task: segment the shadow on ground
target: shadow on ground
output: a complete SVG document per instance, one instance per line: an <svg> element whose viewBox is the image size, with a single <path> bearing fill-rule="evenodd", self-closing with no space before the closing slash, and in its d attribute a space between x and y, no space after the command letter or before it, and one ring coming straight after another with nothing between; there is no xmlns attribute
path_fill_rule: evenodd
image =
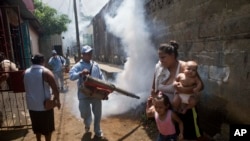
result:
<svg viewBox="0 0 250 141"><path fill-rule="evenodd" d="M144 112L145 107L145 103L144 103L135 108L137 109L132 109L120 115L112 116L115 117L116 117L120 119L129 119L137 121L140 121L140 124L124 136L122 138L118 139L118 141L122 141L126 139L129 135L133 134L138 128L143 128L143 130L145 130L147 134L150 139L155 140L158 134L158 130L156 125L155 120L154 118L147 118L146 115L145 110Z"/></svg>
<svg viewBox="0 0 250 141"><path fill-rule="evenodd" d="M123 141L124 140L138 129L141 125L138 125L137 127L132 130L124 136L121 138L117 140L119 141Z"/></svg>
<svg viewBox="0 0 250 141"><path fill-rule="evenodd" d="M129 111L128 111L122 115L121 116L120 118L129 118L133 120L139 120L140 122L140 126L142 126L144 130L145 130L148 135L148 137L152 139L153 140L155 140L158 134L158 130L156 125L155 120L154 118L148 118L146 115L145 111L146 107L146 103L144 103L140 104L137 108L136 106L136 109L132 109Z"/></svg>
<svg viewBox="0 0 250 141"><path fill-rule="evenodd" d="M105 138L102 138L94 136L95 137L91 138L92 134L91 132L87 132L89 133L85 133L82 138L81 141L109 141Z"/></svg>
<svg viewBox="0 0 250 141"><path fill-rule="evenodd" d="M16 130L4 130L0 131L0 140L3 141L9 141L23 137L25 137L28 132L28 129L20 129Z"/></svg>

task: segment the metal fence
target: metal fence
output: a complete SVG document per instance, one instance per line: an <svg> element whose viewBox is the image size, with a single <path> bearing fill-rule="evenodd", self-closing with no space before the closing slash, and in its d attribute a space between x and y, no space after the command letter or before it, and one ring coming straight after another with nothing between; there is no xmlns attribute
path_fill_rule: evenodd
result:
<svg viewBox="0 0 250 141"><path fill-rule="evenodd" d="M6 73L8 73L8 79L5 81L1 82L0 87L0 130L7 129L17 128L18 127L31 126L31 122L29 117L29 113L26 104L25 94L24 90L23 81L23 70L19 71L13 72L0 72L0 76Z"/></svg>
<svg viewBox="0 0 250 141"><path fill-rule="evenodd" d="M26 106L25 97L25 93L14 93L10 91L6 91L4 92L0 92L0 129L2 130L7 128L9 129L14 128L27 126L27 127L31 126L31 122L29 117L29 113Z"/></svg>

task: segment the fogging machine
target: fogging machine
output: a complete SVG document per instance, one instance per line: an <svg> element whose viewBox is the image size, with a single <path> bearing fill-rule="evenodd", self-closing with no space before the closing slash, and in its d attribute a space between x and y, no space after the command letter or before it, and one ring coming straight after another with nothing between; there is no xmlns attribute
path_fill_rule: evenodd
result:
<svg viewBox="0 0 250 141"><path fill-rule="evenodd" d="M81 84L80 89L82 93L90 97L93 97L102 99L106 99L108 95L109 94L114 91L118 92L120 94L134 98L139 99L140 99L140 97L132 93L115 86L115 85L106 81L89 76L91 75L86 75L88 76L85 76L83 84Z"/></svg>

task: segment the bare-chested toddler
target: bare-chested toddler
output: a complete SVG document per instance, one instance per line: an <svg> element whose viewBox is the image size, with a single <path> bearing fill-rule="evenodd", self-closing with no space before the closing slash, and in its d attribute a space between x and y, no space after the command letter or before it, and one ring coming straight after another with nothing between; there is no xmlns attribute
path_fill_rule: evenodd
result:
<svg viewBox="0 0 250 141"><path fill-rule="evenodd" d="M186 64L185 69L183 72L183 73L178 74L175 81L174 82L174 86L177 87L185 89L186 90L182 90L182 92L185 91L185 93L181 93L177 91L173 100L173 106L175 110L179 111L184 114L189 109L190 109L196 105L198 100L196 94L197 94L201 91L202 87L202 83L199 78L197 70L198 66L196 62L194 61L188 61ZM192 93L189 92L192 91Z"/></svg>

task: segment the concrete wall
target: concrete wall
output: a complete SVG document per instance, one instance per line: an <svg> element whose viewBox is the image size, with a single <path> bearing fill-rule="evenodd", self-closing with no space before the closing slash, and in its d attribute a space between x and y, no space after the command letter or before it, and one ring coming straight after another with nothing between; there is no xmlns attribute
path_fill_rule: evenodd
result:
<svg viewBox="0 0 250 141"><path fill-rule="evenodd" d="M37 32L35 31L33 27L29 27L29 31L31 43L31 48L32 52L30 53L34 54L39 53L39 36Z"/></svg>
<svg viewBox="0 0 250 141"><path fill-rule="evenodd" d="M223 126L233 123L241 123L250 124L250 111L249 107L250 93L250 9L250 0L162 0L150 0L146 5L147 10L151 24L153 33L154 41L157 44L174 39L180 43L180 59L185 60L193 59L199 63L199 72L205 84L205 89L202 94L199 108L200 114L200 120L203 128L212 135L219 132L223 132L223 130L228 130L228 126Z"/></svg>

